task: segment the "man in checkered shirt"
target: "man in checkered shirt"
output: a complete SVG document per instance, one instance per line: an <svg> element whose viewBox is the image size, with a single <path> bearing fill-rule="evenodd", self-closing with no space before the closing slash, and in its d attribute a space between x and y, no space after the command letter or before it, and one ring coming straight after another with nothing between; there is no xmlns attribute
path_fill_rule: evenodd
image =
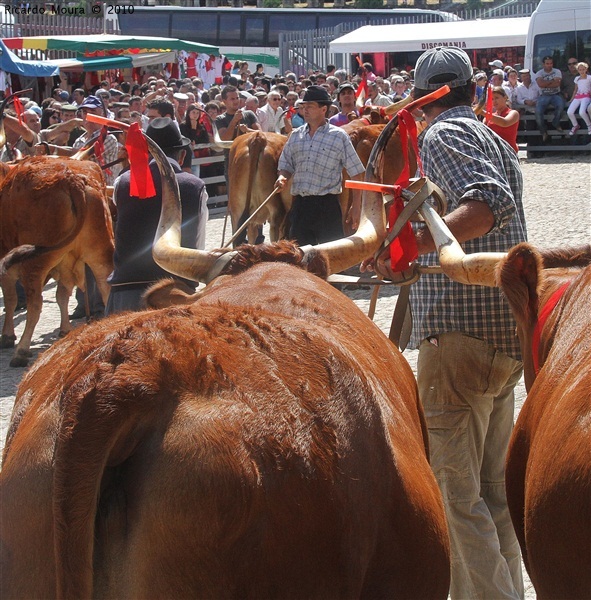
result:
<svg viewBox="0 0 591 600"><path fill-rule="evenodd" d="M513 424L514 388L521 376L522 366L515 321L499 289L480 286L468 286L452 281L443 275L424 275L412 289L410 299L413 316L411 347L419 349L417 380L428 427L432 466L442 492L449 524L452 556L451 598L524 598L520 552L508 511L504 485L505 456ZM467 254L478 252L503 252L527 238L522 202L522 178L518 160L509 145L475 118L470 107L474 92L471 63L466 53L456 48L438 47L423 54L416 64L414 98L420 98L446 84L451 87L451 93L423 108L428 125L420 141L425 174L445 192L449 205L445 221ZM438 264L432 237L426 227L418 227L416 234L421 264Z"/></svg>
<svg viewBox="0 0 591 600"><path fill-rule="evenodd" d="M326 117L328 108L333 102L326 90L319 86L308 86L303 99L305 125L294 130L285 145L278 163L278 178L274 186L283 189L288 179L293 177L291 192L295 198L290 212L291 226L288 238L297 241L298 245L317 244L343 238L342 215L338 196L342 189L342 170L346 170L350 178L361 179L365 170L346 132L328 122ZM361 195L357 192L353 196L353 205L348 219L354 230L358 225Z"/></svg>

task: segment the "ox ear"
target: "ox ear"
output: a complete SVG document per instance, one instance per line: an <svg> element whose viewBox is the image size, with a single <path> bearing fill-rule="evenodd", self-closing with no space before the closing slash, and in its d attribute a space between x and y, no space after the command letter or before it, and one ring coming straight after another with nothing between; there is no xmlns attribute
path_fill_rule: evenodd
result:
<svg viewBox="0 0 591 600"><path fill-rule="evenodd" d="M143 301L147 308L157 309L166 308L172 306L192 304L201 296L201 292L195 293L193 288L181 281L172 279L164 279L157 282L147 289L143 296Z"/></svg>
<svg viewBox="0 0 591 600"><path fill-rule="evenodd" d="M371 110L369 117L371 124L381 124L382 122L382 118L378 110Z"/></svg>
<svg viewBox="0 0 591 600"><path fill-rule="evenodd" d="M505 259L498 265L496 275L497 283L501 288L511 307L517 321L529 326L533 327L537 319L539 296L540 274L543 268L542 259L540 253L527 243L521 243L511 249Z"/></svg>

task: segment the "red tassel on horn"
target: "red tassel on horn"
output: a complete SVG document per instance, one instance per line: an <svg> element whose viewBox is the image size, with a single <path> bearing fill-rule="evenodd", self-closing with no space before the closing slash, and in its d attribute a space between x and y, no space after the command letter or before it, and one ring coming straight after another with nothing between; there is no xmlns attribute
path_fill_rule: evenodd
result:
<svg viewBox="0 0 591 600"><path fill-rule="evenodd" d="M19 124L22 125L23 123L22 117L24 113L24 107L19 97L15 96L13 100L13 104L18 120Z"/></svg>
<svg viewBox="0 0 591 600"><path fill-rule="evenodd" d="M156 192L151 172L149 167L148 160L149 155L147 142L142 132L138 123L132 123L128 130L125 144L130 164L130 195L137 198L142 199L150 198L155 196Z"/></svg>

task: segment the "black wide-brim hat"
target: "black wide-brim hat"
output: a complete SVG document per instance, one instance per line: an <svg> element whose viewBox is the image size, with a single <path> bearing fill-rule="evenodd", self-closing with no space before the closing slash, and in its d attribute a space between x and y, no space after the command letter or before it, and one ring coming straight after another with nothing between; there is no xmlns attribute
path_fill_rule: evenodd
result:
<svg viewBox="0 0 591 600"><path fill-rule="evenodd" d="M161 149L180 149L184 148L190 144L190 140L181 134L177 126L170 117L157 117L148 126L146 133Z"/></svg>
<svg viewBox="0 0 591 600"><path fill-rule="evenodd" d="M332 104L332 99L330 95L326 89L320 86L314 85L309 85L304 94L303 101L306 102L316 102L320 104Z"/></svg>

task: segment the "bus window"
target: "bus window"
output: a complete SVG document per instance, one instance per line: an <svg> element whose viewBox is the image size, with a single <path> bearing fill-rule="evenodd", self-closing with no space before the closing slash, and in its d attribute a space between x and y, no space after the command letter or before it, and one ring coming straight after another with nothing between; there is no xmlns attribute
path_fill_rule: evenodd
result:
<svg viewBox="0 0 591 600"><path fill-rule="evenodd" d="M245 18L244 45L265 46L264 37L264 18L260 16L253 16L247 15Z"/></svg>
<svg viewBox="0 0 591 600"><path fill-rule="evenodd" d="M225 13L220 10L219 19L219 36L218 45L242 45L241 32L241 18L240 13Z"/></svg>
<svg viewBox="0 0 591 600"><path fill-rule="evenodd" d="M172 37L184 40L215 45L217 44L217 15L210 13L173 13L172 18Z"/></svg>
<svg viewBox="0 0 591 600"><path fill-rule="evenodd" d="M332 15L321 14L318 18L318 28L326 28L330 27L333 28L341 24L347 23L358 24L361 26L367 24L367 19L361 10L359 15L344 15L340 14Z"/></svg>
<svg viewBox="0 0 591 600"><path fill-rule="evenodd" d="M535 36L533 54L533 68L534 72L539 70L543 67L542 60L543 56L552 56L555 68L566 70L567 66L566 63L569 57L576 57L581 58L588 55L586 53L591 45L591 30L583 30L577 32L571 31L542 34Z"/></svg>
<svg viewBox="0 0 591 600"><path fill-rule="evenodd" d="M313 30L317 28L316 23L316 15L307 13L297 14L297 10L286 14L271 14L269 17L269 46L278 47L279 33L288 32Z"/></svg>
<svg viewBox="0 0 591 600"><path fill-rule="evenodd" d="M169 15L162 13L156 18L152 14L146 13L139 13L136 15L128 13L122 11L118 16L119 20L119 26L122 31L131 30L135 33L133 35L158 36L170 37L169 26Z"/></svg>

